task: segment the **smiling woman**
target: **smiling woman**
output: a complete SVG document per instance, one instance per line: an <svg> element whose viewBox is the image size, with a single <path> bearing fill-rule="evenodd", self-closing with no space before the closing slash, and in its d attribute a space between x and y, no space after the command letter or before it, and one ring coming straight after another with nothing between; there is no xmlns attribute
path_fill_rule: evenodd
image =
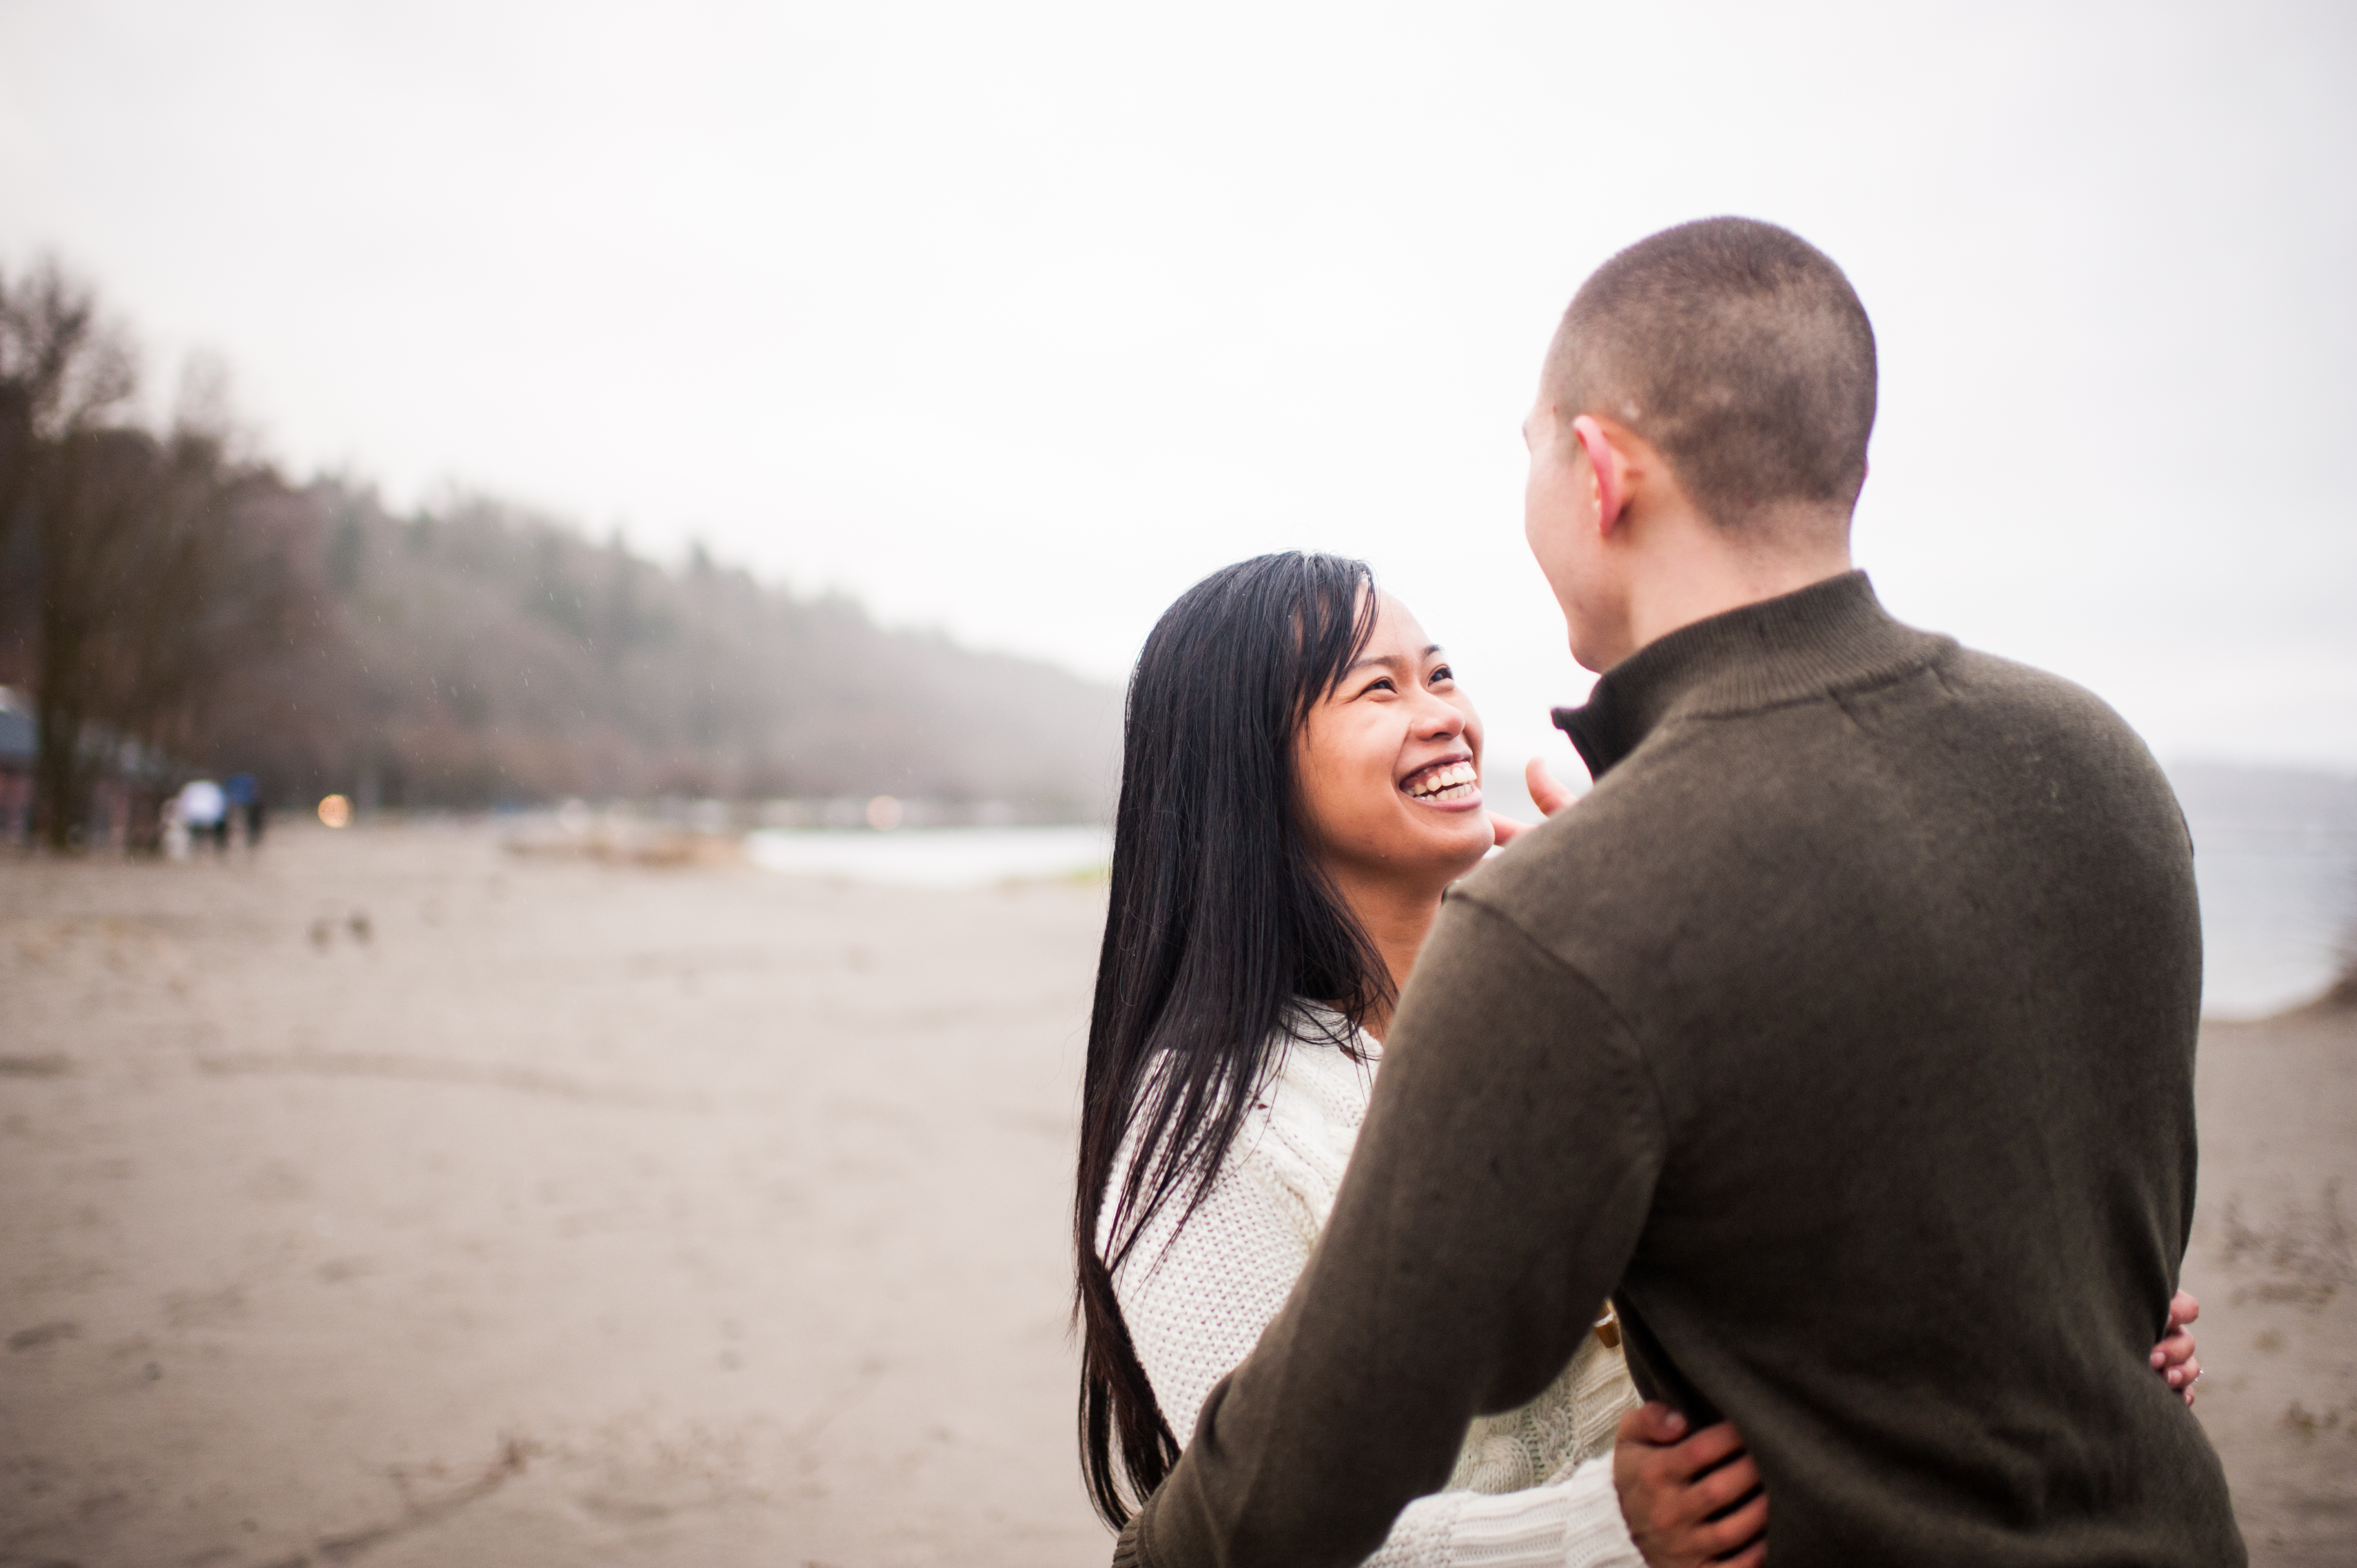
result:
<svg viewBox="0 0 2357 1568"><path fill-rule="evenodd" d="M1304 716L1295 743L1300 811L1322 869L1383 959L1394 993L1405 980L1445 887L1480 861L1496 841L1480 786L1481 722L1441 650L1396 596L1367 588L1361 597L1372 618L1360 655ZM1388 1003L1371 1008L1363 1024L1379 1036L1388 1023Z"/></svg>
<svg viewBox="0 0 2357 1568"><path fill-rule="evenodd" d="M1090 1033L1073 1224L1084 1361L1080 1411L1084 1471L1098 1510L1114 1525L1168 1474L1216 1381L1239 1361L1284 1304L1330 1211L1371 1095L1392 1006L1448 885L1480 861L1498 838L1480 789L1481 725L1442 651L1401 602L1377 591L1364 564L1319 554L1260 556L1217 572L1180 597L1150 635L1131 684L1109 908ZM1607 1457L1620 1417L1638 1402L1615 1337L1599 1332L1532 1405L1475 1422L1447 1488L1408 1507L1372 1564L1636 1563ZM1713 1477L1729 1502L1752 1484L1740 1458ZM1758 1509L1744 1508L1735 1527L1756 1530Z"/></svg>

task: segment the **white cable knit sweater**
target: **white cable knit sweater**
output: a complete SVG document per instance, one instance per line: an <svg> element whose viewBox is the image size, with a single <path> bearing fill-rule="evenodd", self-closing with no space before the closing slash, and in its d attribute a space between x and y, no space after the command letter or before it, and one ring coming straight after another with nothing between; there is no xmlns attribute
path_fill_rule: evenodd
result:
<svg viewBox="0 0 2357 1568"><path fill-rule="evenodd" d="M1378 1044L1361 1034L1362 1064L1326 1042L1291 1040L1200 1206L1180 1223L1183 1198L1157 1214L1113 1280L1123 1316L1163 1412L1183 1443L1190 1434L1211 1387L1244 1359L1282 1306L1329 1217L1372 1093ZM1475 1421L1448 1489L1408 1505L1368 1568L1641 1568L1611 1484L1609 1452L1620 1416L1640 1402L1620 1353L1590 1336L1556 1382L1523 1409ZM1114 1204L1106 1202L1099 1224L1099 1250L1110 1246ZM1118 1162L1125 1171L1137 1154L1133 1144Z"/></svg>

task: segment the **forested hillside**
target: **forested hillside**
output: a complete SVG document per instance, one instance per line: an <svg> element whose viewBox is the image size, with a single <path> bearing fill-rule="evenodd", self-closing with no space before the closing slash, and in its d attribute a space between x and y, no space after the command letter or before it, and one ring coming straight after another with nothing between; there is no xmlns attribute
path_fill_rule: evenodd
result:
<svg viewBox="0 0 2357 1568"><path fill-rule="evenodd" d="M344 791L366 806L482 806L577 795L605 800L687 795L738 800L883 793L954 802L1003 801L1033 817L1092 817L1103 811L1116 760L1120 693L1040 663L963 649L938 635L883 629L852 600L799 596L694 554L673 568L487 499L462 499L394 517L366 486L343 479L296 482L244 451L218 409L199 399L160 429L138 416L135 347L104 322L89 290L51 267L0 281L0 682L23 693L40 737L31 796L36 830L59 845L80 842L92 811L152 825L152 804L188 772L251 773L282 804Z"/></svg>
<svg viewBox="0 0 2357 1568"><path fill-rule="evenodd" d="M304 493L325 637L221 727L208 747L221 767L251 754L274 773L344 780L389 802L476 802L565 794L639 799L672 792L737 799L885 792L952 800L1002 800L1063 813L1093 813L1115 758L1119 693L1041 664L966 650L939 636L883 630L850 599L794 596L695 553L683 567L666 570L614 543L594 544L567 528L479 501L394 519L363 494L324 483Z"/></svg>

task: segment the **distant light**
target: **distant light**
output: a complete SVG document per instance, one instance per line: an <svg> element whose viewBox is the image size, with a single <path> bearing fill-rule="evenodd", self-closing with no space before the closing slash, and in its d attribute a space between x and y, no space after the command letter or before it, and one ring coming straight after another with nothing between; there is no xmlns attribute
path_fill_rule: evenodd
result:
<svg viewBox="0 0 2357 1568"><path fill-rule="evenodd" d="M351 818L351 808L349 800L341 794L330 794L321 800L317 807L317 815L322 824L332 829L340 829L349 825Z"/></svg>
<svg viewBox="0 0 2357 1568"><path fill-rule="evenodd" d="M879 831L888 831L898 827L903 818L903 807L898 800L888 795L878 795L866 803L866 819L871 827Z"/></svg>

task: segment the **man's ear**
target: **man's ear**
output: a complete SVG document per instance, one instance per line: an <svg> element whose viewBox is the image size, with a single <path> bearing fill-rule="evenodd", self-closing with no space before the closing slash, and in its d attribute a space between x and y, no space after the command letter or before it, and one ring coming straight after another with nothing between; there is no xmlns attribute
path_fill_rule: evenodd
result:
<svg viewBox="0 0 2357 1568"><path fill-rule="evenodd" d="M1609 536L1617 524L1627 499L1627 475L1624 458L1598 421L1591 415L1580 415L1574 420L1571 430L1589 459L1598 515L1598 532Z"/></svg>

